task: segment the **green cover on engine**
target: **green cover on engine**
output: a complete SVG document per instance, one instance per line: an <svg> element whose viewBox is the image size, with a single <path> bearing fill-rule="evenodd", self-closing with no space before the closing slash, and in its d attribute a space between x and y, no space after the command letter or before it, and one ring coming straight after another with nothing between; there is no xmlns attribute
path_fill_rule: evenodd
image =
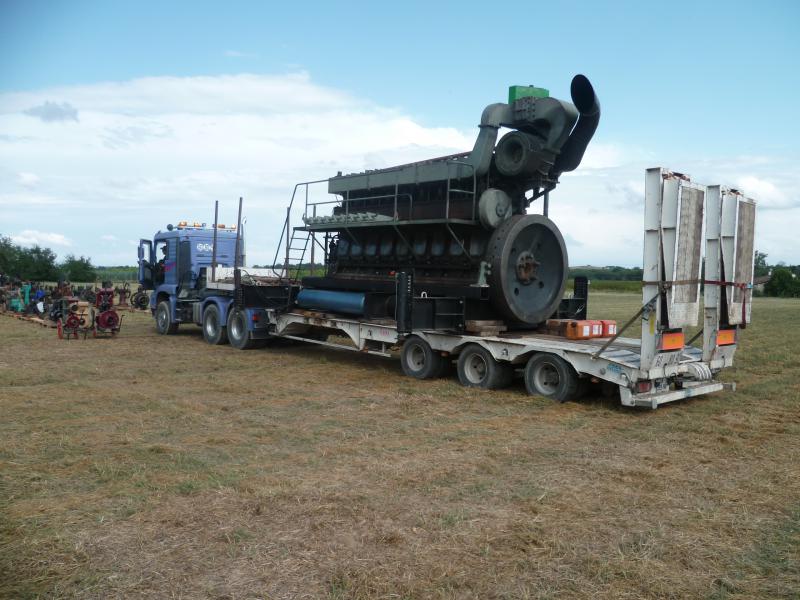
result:
<svg viewBox="0 0 800 600"><path fill-rule="evenodd" d="M529 97L544 98L549 97L549 90L532 86L509 86L508 103L511 104L516 100L525 97Z"/></svg>

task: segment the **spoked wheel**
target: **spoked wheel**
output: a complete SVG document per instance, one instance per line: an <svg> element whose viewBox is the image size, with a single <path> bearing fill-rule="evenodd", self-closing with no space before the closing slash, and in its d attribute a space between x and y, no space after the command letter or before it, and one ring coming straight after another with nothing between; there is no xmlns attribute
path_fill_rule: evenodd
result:
<svg viewBox="0 0 800 600"><path fill-rule="evenodd" d="M439 377L443 374L449 364L439 353L433 350L427 342L418 336L412 335L407 338L403 345L401 353L401 362L404 373L409 376L419 379L427 379Z"/></svg>
<svg viewBox="0 0 800 600"><path fill-rule="evenodd" d="M573 400L579 398L582 387L577 374L572 366L559 356L546 353L537 353L528 361L524 375L526 388L529 394L543 396L561 402Z"/></svg>
<svg viewBox="0 0 800 600"><path fill-rule="evenodd" d="M497 362L488 350L477 344L470 344L461 351L458 362L458 376L462 385L487 389L496 389L509 385L513 379L513 368L510 364Z"/></svg>

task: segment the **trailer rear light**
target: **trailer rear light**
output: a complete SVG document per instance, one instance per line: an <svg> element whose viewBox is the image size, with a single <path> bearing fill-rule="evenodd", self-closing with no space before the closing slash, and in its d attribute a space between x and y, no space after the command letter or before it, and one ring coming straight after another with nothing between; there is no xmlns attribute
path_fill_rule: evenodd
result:
<svg viewBox="0 0 800 600"><path fill-rule="evenodd" d="M646 393L650 391L653 383L649 380L639 380L636 384L636 393Z"/></svg>
<svg viewBox="0 0 800 600"><path fill-rule="evenodd" d="M717 336L717 346L732 345L736 343L736 329L725 329L723 330L719 330Z"/></svg>
<svg viewBox="0 0 800 600"><path fill-rule="evenodd" d="M673 332L671 333L663 333L661 339L661 344L660 349L663 351L667 351L680 350L684 348L684 336L683 332Z"/></svg>

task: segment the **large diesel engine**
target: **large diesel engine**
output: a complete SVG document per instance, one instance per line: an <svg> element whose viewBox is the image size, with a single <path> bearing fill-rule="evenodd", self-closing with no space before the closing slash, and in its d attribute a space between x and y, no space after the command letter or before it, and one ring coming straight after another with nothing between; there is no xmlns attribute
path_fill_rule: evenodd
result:
<svg viewBox="0 0 800 600"><path fill-rule="evenodd" d="M479 133L472 151L388 168L332 177L328 181L328 191L340 197L332 211L306 211L304 229L317 235L325 231L327 250L327 275L304 278L297 305L306 308L393 317L395 308L395 282L397 272L411 274L415 296L456 299L463 310L463 319L500 319L515 328L532 328L555 313L564 292L568 269L567 251L560 231L546 215L526 213L532 201L546 195L556 187L560 173L576 169L599 122L600 106L589 79L577 74L571 84L572 103L550 97L545 89L511 87L508 103L489 104L482 113ZM501 127L511 129L497 141Z"/></svg>

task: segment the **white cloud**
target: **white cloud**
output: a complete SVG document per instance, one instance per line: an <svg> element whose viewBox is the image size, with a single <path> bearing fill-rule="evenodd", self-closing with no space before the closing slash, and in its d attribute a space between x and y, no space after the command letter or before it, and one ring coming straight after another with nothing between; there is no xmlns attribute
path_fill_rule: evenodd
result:
<svg viewBox="0 0 800 600"><path fill-rule="evenodd" d="M793 201L779 188L773 182L751 175L747 175L737 179L735 183L737 188L745 194L758 199L761 206L772 208L784 208L789 207L797 203L797 199Z"/></svg>
<svg viewBox="0 0 800 600"><path fill-rule="evenodd" d="M25 187L33 187L41 180L36 174L27 172L20 172L18 175L18 180L21 185Z"/></svg>
<svg viewBox="0 0 800 600"><path fill-rule="evenodd" d="M101 236L101 240L111 242L117 241L119 239L115 236L110 234L105 234Z"/></svg>
<svg viewBox="0 0 800 600"><path fill-rule="evenodd" d="M27 115L41 119L44 122L69 121L78 121L78 113L77 109L67 102L56 103L48 100L39 105L29 108L23 112Z"/></svg>
<svg viewBox="0 0 800 600"><path fill-rule="evenodd" d="M345 92L313 83L305 72L279 76L242 75L211 77L161 77L0 95L0 164L14 173L38 173L35 195L28 188L33 180L6 179L0 170L0 206L4 207L0 230L26 229L35 220L40 227L68 227L77 252L91 256L97 265L123 260L106 236L125 239L153 236L154 231L180 219L211 221L214 200L221 200L221 222L233 222L237 197L244 196L248 223L250 260L263 262L272 257L294 183L328 177L340 170L347 172L385 166L471 148L473 137L454 128L426 128L407 115L357 98ZM80 122L61 128L23 114L29 107L41 105L53 98L80 109ZM137 255L131 251L126 261L134 263Z"/></svg>
<svg viewBox="0 0 800 600"><path fill-rule="evenodd" d="M414 117L333 88L315 84L306 72L276 76L246 74L209 77L161 77L0 94L0 231L20 231L32 227L67 232L76 252L91 256L95 264L135 263L134 241L181 219L211 222L214 200L220 200L221 222L234 222L237 197L245 197L249 260L262 264L272 258L294 184L349 172L382 167L471 149L478 130L470 123L464 131L454 127L425 127ZM573 243L570 247L572 263L641 265L641 232L644 168L658 164L691 173L695 181L739 187L760 201L757 247L770 253L770 260L800 261L797 247L783 232L798 227L800 175L791 160L762 156L693 159L689 156L655 157L652 149L627 147L603 138L592 143L579 170L562 175L562 184L551 196L551 215ZM80 110L80 121L66 120L56 126L24 112L53 101ZM110 237L129 241L130 251L123 251ZM313 193L324 196L324 183ZM484 106L474 106L476 120Z"/></svg>
<svg viewBox="0 0 800 600"><path fill-rule="evenodd" d="M67 247L72 246L72 241L62 234L49 232L43 232L35 230L24 230L19 233L11 235L11 238L14 243L24 246L31 246L35 245L44 246L60 246Z"/></svg>

